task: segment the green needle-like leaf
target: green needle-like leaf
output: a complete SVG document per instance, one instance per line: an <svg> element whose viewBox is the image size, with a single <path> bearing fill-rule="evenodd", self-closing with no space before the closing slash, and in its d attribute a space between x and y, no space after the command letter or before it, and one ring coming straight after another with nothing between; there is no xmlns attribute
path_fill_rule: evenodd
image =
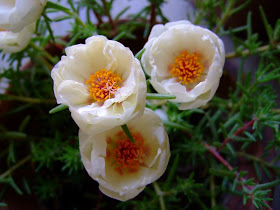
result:
<svg viewBox="0 0 280 210"><path fill-rule="evenodd" d="M135 143L134 139L128 128L127 124L125 124L121 126L124 132L129 139L132 143Z"/></svg>
<svg viewBox="0 0 280 210"><path fill-rule="evenodd" d="M53 114L57 112L61 111L68 108L69 107L63 104L61 104L57 106L49 111L49 114Z"/></svg>
<svg viewBox="0 0 280 210"><path fill-rule="evenodd" d="M155 93L147 93L146 95L146 99L162 100L172 99L176 99L176 96L172 95L159 94Z"/></svg>

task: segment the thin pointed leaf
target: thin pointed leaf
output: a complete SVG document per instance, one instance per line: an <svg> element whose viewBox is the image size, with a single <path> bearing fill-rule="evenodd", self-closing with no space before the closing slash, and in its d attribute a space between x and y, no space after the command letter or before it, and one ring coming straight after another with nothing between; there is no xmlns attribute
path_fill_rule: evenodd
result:
<svg viewBox="0 0 280 210"><path fill-rule="evenodd" d="M61 111L68 108L69 107L63 104L61 104L55 107L49 111L49 114L53 114L57 112Z"/></svg>

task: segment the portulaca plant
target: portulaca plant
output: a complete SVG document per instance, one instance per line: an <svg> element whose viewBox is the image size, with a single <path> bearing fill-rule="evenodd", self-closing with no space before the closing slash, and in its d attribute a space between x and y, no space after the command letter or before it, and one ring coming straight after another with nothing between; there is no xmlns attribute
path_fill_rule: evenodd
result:
<svg viewBox="0 0 280 210"><path fill-rule="evenodd" d="M280 48L280 21L269 23L264 7L260 6L259 11L268 37L256 35L251 12L247 12L245 20L238 28L230 24L235 17L256 1L244 0L179 1L148 0L143 8L138 7L143 1L137 3L138 13L124 16L131 9L122 5L129 3L135 7L135 1L100 0L58 1L52 0L0 0L0 178L0 208L19 209L23 207L37 209L232 209L277 208L279 200L276 186L280 184L279 150L280 140L279 90L280 66L279 56ZM225 54L223 41L224 35L233 40L234 50ZM177 13L183 10L184 16L170 19L181 21L169 21L164 8ZM196 5L196 10L187 18L185 8L191 8L189 1ZM251 55L256 58L247 69L247 63ZM111 9L124 8L117 14ZM188 7L180 6L187 3Z"/></svg>

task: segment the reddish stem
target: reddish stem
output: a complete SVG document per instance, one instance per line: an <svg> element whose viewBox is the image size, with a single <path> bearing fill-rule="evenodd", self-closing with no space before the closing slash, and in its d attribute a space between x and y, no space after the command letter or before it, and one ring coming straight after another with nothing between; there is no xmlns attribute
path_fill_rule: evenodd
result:
<svg viewBox="0 0 280 210"><path fill-rule="evenodd" d="M203 142L204 147L219 161L231 171L233 170L233 168L220 154L216 149L216 148L211 146L208 144ZM239 130L239 134L249 127L251 127L256 119L253 119L253 120L249 122L244 126L236 131L235 134ZM252 191L254 187L249 185L246 186L250 191ZM268 205L268 208L269 210L273 210L268 203L269 202L264 201L264 203ZM243 183L244 179L242 178L241 177L242 188L246 187L243 185ZM236 178L237 179L239 179L238 175L240 174L237 172L235 172ZM250 195L252 201L254 199L253 196L253 194ZM240 129L244 128L243 129L243 130Z"/></svg>
<svg viewBox="0 0 280 210"><path fill-rule="evenodd" d="M230 171L233 170L233 167L223 158L215 148L211 146L206 143L203 143L204 147L208 149L208 150L213 156L217 158L217 160L218 160L230 170Z"/></svg>
<svg viewBox="0 0 280 210"><path fill-rule="evenodd" d="M269 210L273 210L273 208L269 205L267 201L264 201L264 202L268 207Z"/></svg>
<svg viewBox="0 0 280 210"><path fill-rule="evenodd" d="M116 35L116 31L117 29L116 25L111 16L110 12L107 7L107 3L106 0L102 0L103 5L105 14L106 14L108 18L113 30L113 34Z"/></svg>
<svg viewBox="0 0 280 210"><path fill-rule="evenodd" d="M99 26L104 23L103 22L103 21L101 16L93 9L93 11L95 15L96 19L97 17L98 24L97 25Z"/></svg>
<svg viewBox="0 0 280 210"><path fill-rule="evenodd" d="M155 3L151 3L150 7L151 5L151 9L150 12L151 10L150 15L150 29L155 25L156 19L156 4Z"/></svg>
<svg viewBox="0 0 280 210"><path fill-rule="evenodd" d="M253 126L254 122L258 119L255 118L253 119L247 123L242 127L238 128L237 131L234 132L233 136L239 136L241 134L247 129ZM217 148L218 151L222 149L227 144L233 140L232 137L228 137L228 138L224 140L222 144Z"/></svg>

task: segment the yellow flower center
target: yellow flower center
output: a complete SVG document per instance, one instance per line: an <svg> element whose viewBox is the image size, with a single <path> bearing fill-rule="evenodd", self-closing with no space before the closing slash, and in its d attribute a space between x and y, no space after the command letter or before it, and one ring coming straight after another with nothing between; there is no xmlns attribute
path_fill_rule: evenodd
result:
<svg viewBox="0 0 280 210"><path fill-rule="evenodd" d="M89 76L91 77L86 81L87 86L88 84L88 89L90 93L90 95L95 101L99 102L103 102L115 96L115 92L120 88L119 85L122 80L119 74L116 74L111 71L113 70L111 70L102 69Z"/></svg>
<svg viewBox="0 0 280 210"><path fill-rule="evenodd" d="M115 165L115 171L119 173L122 176L124 172L133 173L138 171L139 167L144 165L144 159L147 154L148 156L148 151L147 147L144 146L144 140L140 133L132 133L132 135L135 141L135 143L133 143L127 138L125 134L121 131L117 135L117 139L113 144L111 139L107 137L107 143L108 147L107 148L106 157L112 160L114 165Z"/></svg>
<svg viewBox="0 0 280 210"><path fill-rule="evenodd" d="M186 85L191 84L199 79L204 70L204 66L201 61L200 57L201 57L199 53L193 52L195 53L191 54L187 51L184 51L178 56L174 59L174 63L172 63L169 67L169 72L172 76L173 77L177 77L180 82Z"/></svg>

